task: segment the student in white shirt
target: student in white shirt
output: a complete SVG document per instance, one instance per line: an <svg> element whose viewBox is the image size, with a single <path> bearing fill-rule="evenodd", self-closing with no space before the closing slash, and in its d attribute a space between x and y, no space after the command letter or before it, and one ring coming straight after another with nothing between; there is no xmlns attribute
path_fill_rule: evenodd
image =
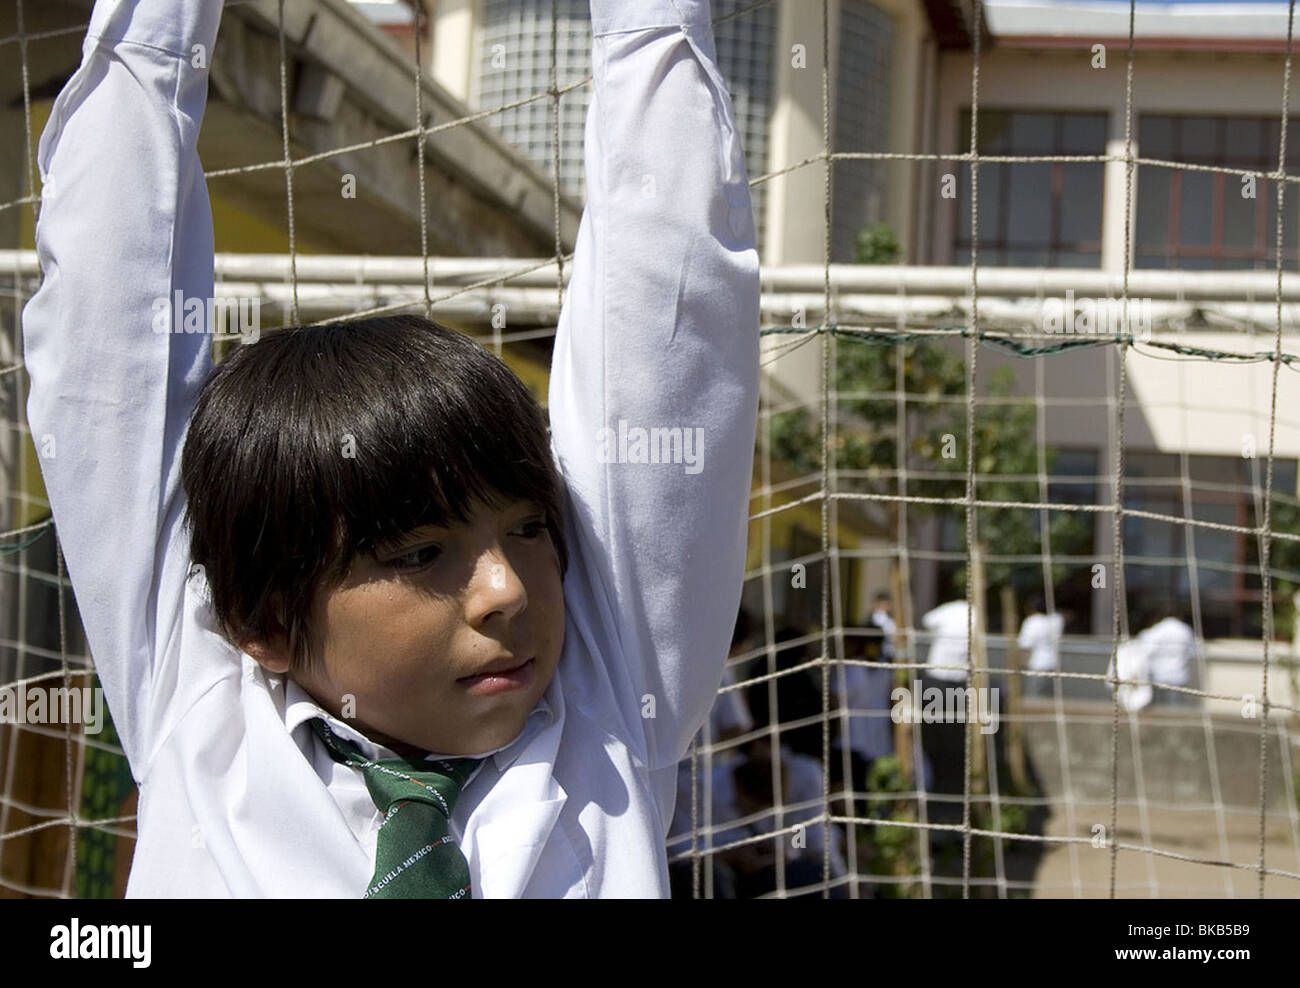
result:
<svg viewBox="0 0 1300 988"><path fill-rule="evenodd" d="M1141 632L1136 638L1148 649L1150 676L1152 684L1194 687L1196 644L1193 629L1178 617L1167 614ZM1155 689L1154 703L1173 706L1196 706L1200 700L1195 695L1174 690ZM1145 616L1150 621L1158 611L1149 611Z"/></svg>
<svg viewBox="0 0 1300 988"><path fill-rule="evenodd" d="M968 635L969 606L966 600L955 600L939 605L921 617L921 626L933 634L927 661L926 676L947 682L966 682L969 663L968 650Z"/></svg>
<svg viewBox="0 0 1300 988"><path fill-rule="evenodd" d="M1150 651L1148 645L1139 639L1126 639L1118 645L1116 655L1110 663L1107 675L1116 677L1120 682L1116 688L1120 705L1127 711L1136 713L1152 703L1153 695L1150 671Z"/></svg>
<svg viewBox="0 0 1300 988"><path fill-rule="evenodd" d="M969 663L968 632L969 605L965 599L957 599L937 606L921 617L920 624L932 636L926 664L919 677L923 694L932 689L943 691L967 685ZM945 721L915 725L912 729L920 738L922 785L926 790L944 793L960 793L963 788L963 752L965 724ZM930 809L931 819L953 822L953 803L935 802ZM931 840L941 842L947 840L946 832L938 831Z"/></svg>
<svg viewBox="0 0 1300 988"><path fill-rule="evenodd" d="M585 139L587 198L555 344L549 396L550 429L513 375L462 337L411 316L270 334L212 368L209 336L158 320L157 302L213 296L212 220L196 144L208 89L208 69L222 10L221 0L100 0L94 8L80 67L55 101L37 154L45 191L36 238L45 281L23 313L31 434L54 439L40 464L92 653L140 793L137 846L127 895L157 897L359 897L370 888L383 816L355 767L335 761L315 733L318 720L367 758L481 756L444 826L466 860L473 897L666 896L669 888L664 839L673 810L677 764L708 712L721 677L743 575L758 384L758 266L749 189L727 86L717 68L707 0L591 0L594 86ZM619 426L698 430L703 469L603 454Z"/></svg>
<svg viewBox="0 0 1300 988"><path fill-rule="evenodd" d="M1059 667L1058 645L1064 629L1064 617L1061 613L1045 614L1042 595L1034 594L1028 598L1026 606L1027 615L1022 623L1017 641L1018 646L1029 651L1028 670L1044 672L1056 671ZM1025 678L1026 694L1032 696L1051 695L1054 680L1050 677L1034 676Z"/></svg>
<svg viewBox="0 0 1300 988"><path fill-rule="evenodd" d="M896 625L892 615L892 599L888 591L880 591L876 595L873 610L870 616L870 625L880 629L881 637L881 660L887 662L894 662Z"/></svg>

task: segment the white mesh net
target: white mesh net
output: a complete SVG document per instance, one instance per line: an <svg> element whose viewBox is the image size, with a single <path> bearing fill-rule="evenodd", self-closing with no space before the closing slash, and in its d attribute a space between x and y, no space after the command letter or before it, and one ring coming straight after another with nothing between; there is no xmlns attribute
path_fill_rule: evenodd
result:
<svg viewBox="0 0 1300 988"><path fill-rule="evenodd" d="M904 35L897 17L867 3L714 2L718 48L744 138L764 255L763 382L743 613L716 709L683 768L669 851L676 896L1290 896L1300 890L1296 651L1287 643L1300 576L1296 464L1300 431L1285 402L1294 372L1297 232L1290 117L1291 13L1278 65L1276 111L1193 116L1145 111L1133 6L1126 54L1112 46L1110 72L1125 71L1122 130L1097 111L980 105L984 6L968 8L969 98L948 122L962 140L891 148L887 90ZM386 12L386 36L341 0L228 1L216 52L204 157L217 218L218 294L260 300L264 326L414 309L475 334L507 359L540 396L581 199L581 128L590 80L585 2L446 4L434 35L403 6ZM0 155L0 477L0 686L11 695L94 685L26 422L20 310L40 282L31 237L40 190L33 149L52 100L76 63L90 3L4 0L0 34L5 139ZM123 891L133 843L135 790L111 728L92 735L68 722L0 724L0 896L112 896ZM314 16L378 54L368 104L318 64ZM485 207L457 197L458 140L505 164L511 185ZM336 219L339 184L383 175L404 180L361 224ZM820 112L820 149L803 156L776 117L810 107ZM817 243L816 265L766 262L803 236ZM909 230L891 230L889 202L907 189L918 208ZM448 40L473 10L470 57L457 69ZM1119 181L1119 227L1104 232L1103 202Z"/></svg>

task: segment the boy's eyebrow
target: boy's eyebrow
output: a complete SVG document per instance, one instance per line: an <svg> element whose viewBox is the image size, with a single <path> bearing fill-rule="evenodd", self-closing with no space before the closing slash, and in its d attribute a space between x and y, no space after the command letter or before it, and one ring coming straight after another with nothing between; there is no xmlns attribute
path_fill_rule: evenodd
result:
<svg viewBox="0 0 1300 988"><path fill-rule="evenodd" d="M447 531L451 528L453 523L430 523L422 524L394 536L376 541L374 548L375 553L387 551L401 547L417 538Z"/></svg>

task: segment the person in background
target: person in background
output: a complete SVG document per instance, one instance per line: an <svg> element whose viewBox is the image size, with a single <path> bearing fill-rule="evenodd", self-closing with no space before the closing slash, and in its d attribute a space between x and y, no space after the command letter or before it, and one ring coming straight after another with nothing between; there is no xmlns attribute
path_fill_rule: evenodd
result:
<svg viewBox="0 0 1300 988"><path fill-rule="evenodd" d="M869 774L874 760L894 753L893 724L890 715L893 670L887 667L844 664L833 679L832 685L842 716L840 723L840 751L848 747L851 788L858 795L867 792ZM857 654L845 656L875 662L893 662L895 625L892 619L889 594L882 592L876 595L874 609L867 622L868 634L848 640L857 646ZM836 782L842 782L843 758L833 768ZM846 652L851 651L846 641Z"/></svg>
<svg viewBox="0 0 1300 988"><path fill-rule="evenodd" d="M928 656L919 678L922 697L931 690L945 691L967 684L969 663L968 622L971 615L967 600L961 599L941 604L922 616L919 624L932 635ZM942 721L913 726L914 738L919 737L923 777L920 787L930 792L958 794L963 791L964 744L965 724ZM928 810L931 820L952 824L960 819L960 807L953 803L932 803ZM949 831L937 831L932 837L932 848L949 841ZM909 683L909 689L915 691L915 683Z"/></svg>
<svg viewBox="0 0 1300 988"><path fill-rule="evenodd" d="M717 844L706 831L707 821L729 820L737 818L732 772L744 759L736 747L713 748L754 729L754 723L742 690L719 691L707 720L696 738L698 764L694 766L690 755L678 763L676 803L668 837L668 853L670 860L670 882L673 898L692 898L694 890L694 868L690 858L670 859L694 847L704 850ZM715 856L704 868L712 868L712 892L714 898L735 898L735 879L730 866ZM751 614L743 606L738 610L729 656L738 656L753 646L754 630ZM734 667L728 666L724 672L722 687L736 683ZM692 834L695 829L702 831L693 846ZM692 796L692 779L698 780L694 800Z"/></svg>
<svg viewBox="0 0 1300 988"><path fill-rule="evenodd" d="M921 626L933 634L924 676L947 683L966 682L969 663L968 638L969 606L965 599L952 601L939 605L921 617Z"/></svg>
<svg viewBox="0 0 1300 988"><path fill-rule="evenodd" d="M894 662L896 625L892 615L892 600L890 594L886 591L879 591L875 596L875 605L870 618L870 625L880 629L882 637L881 650L881 661Z"/></svg>
<svg viewBox="0 0 1300 988"><path fill-rule="evenodd" d="M824 783L821 761L792 751L783 744L780 755L780 801L776 801L773 783L773 760L769 738L757 738L745 745L745 759L732 770L737 824L716 835L718 846L777 831L776 807L781 808L780 829L804 825L799 829L765 840L750 841L723 853L736 874L738 898L753 898L776 892L776 856L782 854L787 897L797 897L801 888L806 895L821 897L820 884L825 876L827 824L813 821L822 815ZM832 883L848 875L842 829L830 825L829 876ZM848 897L843 885L830 889L830 898ZM747 816L757 818L741 823Z"/></svg>
<svg viewBox="0 0 1300 988"><path fill-rule="evenodd" d="M755 681L745 688L745 699L756 726L780 724L781 743L794 751L821 761L823 738L822 668L819 664L809 665L821 652L821 642L818 638L799 644L794 643L812 633L792 625L782 625L774 634L776 678ZM745 678L754 679L769 675L768 656L762 653L747 666ZM776 702L775 710L769 708L773 682Z"/></svg>
<svg viewBox="0 0 1300 988"><path fill-rule="evenodd" d="M1166 608L1163 612L1165 616L1154 622L1136 637L1147 650L1151 682L1157 687L1162 685L1192 687L1195 683L1196 639L1191 627ZM1194 695L1174 690L1156 689L1153 702L1164 706L1198 706L1199 698ZM1144 613L1145 620L1150 620L1162 611L1156 610Z"/></svg>
<svg viewBox="0 0 1300 988"><path fill-rule="evenodd" d="M1027 614L1022 623L1017 642L1019 647L1029 651L1028 670L1036 672L1047 672L1059 670L1058 644L1064 629L1064 616L1060 613L1045 614L1043 597L1035 592L1029 596L1026 602ZM1025 692L1027 696L1051 696L1054 679L1046 676L1025 677Z"/></svg>

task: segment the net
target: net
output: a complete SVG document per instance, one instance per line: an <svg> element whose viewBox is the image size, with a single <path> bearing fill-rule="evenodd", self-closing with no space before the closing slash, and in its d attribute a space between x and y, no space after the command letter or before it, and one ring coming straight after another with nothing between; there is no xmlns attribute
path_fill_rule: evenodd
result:
<svg viewBox="0 0 1300 988"><path fill-rule="evenodd" d="M733 86L764 243L795 200L821 250L816 267L764 262L762 389L743 611L715 711L682 766L669 857L675 896L1294 896L1300 874L1295 652L1278 641L1300 579L1293 421L1280 400L1295 369L1296 231L1288 152L1292 6L1274 120L1226 116L1220 129L1256 127L1268 161L1200 155L1189 124L1144 113L1139 156L1136 4L1129 5L1122 144L1087 150L1088 114L1055 114L1044 142L1014 138L1041 118L979 104L984 5L969 7L970 106L959 122L966 151L893 150L870 90L886 77L890 18L868 4L810 4L789 51L779 2L714 2L720 65ZM582 193L576 149L588 88L581 3L488 4L475 111L433 84L425 20L385 39L339 0L229 0L221 30L274 55L271 92L246 89L220 39L212 61L217 96L262 106L276 126L244 138L220 131L231 151L206 172L218 214L218 295L258 299L267 326L414 310L471 332L502 355L544 400L544 378ZM11 140L0 182L0 273L5 290L0 341L0 461L7 491L0 520L0 684L11 693L94 688L94 674L64 570L26 422L20 312L41 277L29 244L40 193L33 146L61 80L46 71L48 51L79 44L89 5L42 8L12 0L0 45L12 73ZM0 724L0 895L121 895L134 837L135 791L110 722L94 734L68 722ZM1130 268L1150 250L1136 186L1165 190L1161 175L1195 192L1197 181L1258 184L1255 271L1196 272L1196 252L1177 254L1169 271ZM402 94L349 129L329 75L313 69L312 18L344 25L406 75ZM1100 236L1062 237L1026 253L1016 225L1049 217L1063 229L1061 181L1089 182L1089 168L1123 183L1121 267L1100 269ZM323 189L377 181L396 167L412 197L383 257L325 216ZM483 240L449 240L447 219L477 217L444 180L461 139L510 164L518 206L482 214ZM949 223L959 268L906 263L883 202L900 175L926 189L926 222ZM772 136L778 100L772 65L818 78L821 149L801 157ZM1178 655L1129 649L1144 626L1179 613L1192 643ZM1040 667L1020 623L1031 595L1043 616L1062 615L1052 662ZM1240 441L1240 455L1206 454L1200 436L1217 421ZM1072 421L1098 438L1081 448L1061 441ZM1044 200L1018 193L1044 174L1057 184ZM504 246L493 256L451 257L483 241ZM274 255L223 251L281 238ZM518 57L494 75L494 44ZM890 606L892 627L875 616L878 590Z"/></svg>

